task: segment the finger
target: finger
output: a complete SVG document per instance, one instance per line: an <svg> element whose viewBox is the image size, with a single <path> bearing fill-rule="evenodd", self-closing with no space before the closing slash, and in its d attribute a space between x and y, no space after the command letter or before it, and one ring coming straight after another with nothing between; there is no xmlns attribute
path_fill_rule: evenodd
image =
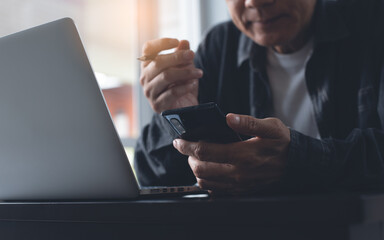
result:
<svg viewBox="0 0 384 240"><path fill-rule="evenodd" d="M174 147L181 153L185 155L192 156L200 160L200 161L218 163L227 163L231 164L235 159L232 153L235 152L239 152L238 149L234 150L239 147L238 143L226 144L218 144L199 141L200 142L191 142L180 139L175 139L173 142Z"/></svg>
<svg viewBox="0 0 384 240"><path fill-rule="evenodd" d="M241 134L251 136L255 136L263 138L280 138L282 135L281 130L285 127L283 123L279 120L275 118L258 119L251 116L234 114L231 113L226 116L227 124L235 131Z"/></svg>
<svg viewBox="0 0 384 240"><path fill-rule="evenodd" d="M271 180L259 181L246 184L241 184L229 182L204 179L196 178L197 184L198 184L200 188L211 191L216 194L218 193L237 194L241 194L254 193L261 192L267 189L271 186L273 186L272 184L276 183L276 181L275 180Z"/></svg>
<svg viewBox="0 0 384 240"><path fill-rule="evenodd" d="M197 79L202 77L203 72L199 69L188 67L190 68L182 68L184 69L176 68L170 68L166 70L157 76L145 86L144 91L147 98L152 99L156 99L160 94L174 86L186 84L187 82L191 82L194 80L198 83Z"/></svg>
<svg viewBox="0 0 384 240"><path fill-rule="evenodd" d="M219 181L232 182L233 180L232 176L234 175L235 168L233 165L227 164L216 163L208 162L201 161L193 157L189 157L188 162L194 174L197 178L209 180L214 181Z"/></svg>
<svg viewBox="0 0 384 240"><path fill-rule="evenodd" d="M169 107L169 106L173 106L174 108L191 106L197 104L197 96L192 93L197 91L194 90L199 87L198 86L197 81L193 81L186 84L184 84L175 86L167 90L160 94L158 98L154 99L155 100L151 103L154 110L159 113L165 110L171 109ZM195 99L195 101L185 102L184 99ZM193 95L194 96L189 96L189 95Z"/></svg>
<svg viewBox="0 0 384 240"><path fill-rule="evenodd" d="M193 64L194 52L190 50L180 50L176 52L169 54L165 54L157 56L155 60L152 61L144 68L143 73L144 71L143 76L146 76L142 79L141 80L141 84L143 85L150 81L166 69L171 67L184 66L186 65Z"/></svg>
<svg viewBox="0 0 384 240"><path fill-rule="evenodd" d="M177 47L176 51L185 50L190 50L190 46L189 41L185 40L181 40L178 47ZM180 65L178 66L182 66L184 65Z"/></svg>
<svg viewBox="0 0 384 240"><path fill-rule="evenodd" d="M181 40L179 43L179 47L178 45L177 50L189 50L190 48L190 46L189 41L185 40Z"/></svg>
<svg viewBox="0 0 384 240"><path fill-rule="evenodd" d="M284 171L281 167L281 165L276 164L267 157L258 157L258 158L246 160L238 159L242 164L236 166L236 173L233 174L234 182L238 183L241 185L245 185L249 183L252 183L256 181L261 184L266 181L277 179L282 175Z"/></svg>
<svg viewBox="0 0 384 240"><path fill-rule="evenodd" d="M225 182L217 181L213 181L205 179L196 178L197 182L197 183L201 189L205 190L209 190L215 192L228 193L236 191L236 188L234 184Z"/></svg>
<svg viewBox="0 0 384 240"><path fill-rule="evenodd" d="M262 182L252 185L241 185L228 183L224 183L215 181L211 181L203 179L196 179L199 186L201 188L210 192L212 196L230 195L247 195L251 194L253 195L259 193L268 193L268 190L273 188L275 182L273 181L266 182Z"/></svg>
<svg viewBox="0 0 384 240"><path fill-rule="evenodd" d="M143 45L142 52L143 55L155 55L161 52L161 51L170 49L178 47L179 43L179 40L172 38L160 38L162 39L157 39L148 41Z"/></svg>

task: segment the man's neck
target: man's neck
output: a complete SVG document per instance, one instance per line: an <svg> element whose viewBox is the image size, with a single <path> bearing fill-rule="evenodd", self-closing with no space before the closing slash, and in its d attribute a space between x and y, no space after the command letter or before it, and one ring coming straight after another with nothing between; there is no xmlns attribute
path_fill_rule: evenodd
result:
<svg viewBox="0 0 384 240"><path fill-rule="evenodd" d="M284 54L289 54L295 52L299 50L308 42L312 35L312 29L310 28L308 28L301 33L294 39L286 44L278 45L272 47L277 53Z"/></svg>

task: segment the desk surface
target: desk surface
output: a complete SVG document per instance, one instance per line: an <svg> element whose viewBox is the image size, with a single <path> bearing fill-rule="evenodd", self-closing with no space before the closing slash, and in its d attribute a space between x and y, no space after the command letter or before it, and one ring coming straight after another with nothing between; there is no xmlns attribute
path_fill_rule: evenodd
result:
<svg viewBox="0 0 384 240"><path fill-rule="evenodd" d="M343 224L371 223L384 220L384 194L333 194L329 195L284 196L236 198L184 199L178 198L154 200L108 201L86 202L0 202L0 221L43 221L66 222L113 222L136 223L142 222L155 224L159 223L163 224L186 223L220 223L240 225L253 224L283 224L312 223Z"/></svg>

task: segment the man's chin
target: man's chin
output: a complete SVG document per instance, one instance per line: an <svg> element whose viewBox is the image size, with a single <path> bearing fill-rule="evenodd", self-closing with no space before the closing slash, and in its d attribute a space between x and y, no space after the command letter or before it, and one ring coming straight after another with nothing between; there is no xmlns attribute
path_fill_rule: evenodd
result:
<svg viewBox="0 0 384 240"><path fill-rule="evenodd" d="M274 34L269 34L263 35L259 34L254 36L253 36L252 40L259 45L265 47L272 47L284 44L287 41L281 37L273 35Z"/></svg>

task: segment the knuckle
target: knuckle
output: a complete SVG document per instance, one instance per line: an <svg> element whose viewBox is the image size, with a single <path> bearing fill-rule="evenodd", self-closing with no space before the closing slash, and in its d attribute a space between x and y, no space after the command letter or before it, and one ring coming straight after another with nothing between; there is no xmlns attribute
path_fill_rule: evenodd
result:
<svg viewBox="0 0 384 240"><path fill-rule="evenodd" d="M177 97L178 96L177 92L178 94L177 88L172 88L168 90L169 95L172 96L176 96Z"/></svg>
<svg viewBox="0 0 384 240"><path fill-rule="evenodd" d="M246 126L250 129L255 129L259 126L258 125L257 121L254 121L252 118L248 117L246 119Z"/></svg>
<svg viewBox="0 0 384 240"><path fill-rule="evenodd" d="M163 71L160 75L160 79L165 81L169 81L169 80L171 76L171 74L169 70L167 70Z"/></svg>
<svg viewBox="0 0 384 240"><path fill-rule="evenodd" d="M198 178L197 179L197 184L198 184L200 188L205 189L209 188L208 187L207 182L205 180Z"/></svg>
<svg viewBox="0 0 384 240"><path fill-rule="evenodd" d="M277 126L281 126L282 124L281 120L280 120L277 118L272 117L270 118L266 118L265 120L269 121L272 125Z"/></svg>
<svg viewBox="0 0 384 240"><path fill-rule="evenodd" d="M272 118L270 119L274 126L275 125L281 127L282 125L281 119L280 121L278 118Z"/></svg>
<svg viewBox="0 0 384 240"><path fill-rule="evenodd" d="M184 154L186 153L186 148L185 144L179 144L178 147L180 152ZM193 167L191 168L194 168L194 164ZM190 163L190 160L189 161Z"/></svg>
<svg viewBox="0 0 384 240"><path fill-rule="evenodd" d="M287 131L287 127L286 126L280 119L276 118L270 118L268 119L273 127L273 128L277 130L276 132L283 132Z"/></svg>
<svg viewBox="0 0 384 240"><path fill-rule="evenodd" d="M152 102L151 106L152 104L152 109L156 112L158 113L161 112L160 104L157 102Z"/></svg>
<svg viewBox="0 0 384 240"><path fill-rule="evenodd" d="M194 152L196 157L200 160L204 160L206 157L206 149L203 144L199 143L197 143L195 147L195 148Z"/></svg>
<svg viewBox="0 0 384 240"><path fill-rule="evenodd" d="M154 60L150 63L152 63L154 68L157 69L161 69L162 67L161 61L160 61L157 59Z"/></svg>
<svg viewBox="0 0 384 240"><path fill-rule="evenodd" d="M149 99L151 95L151 91L149 87L144 87L143 90L145 96Z"/></svg>
<svg viewBox="0 0 384 240"><path fill-rule="evenodd" d="M151 47L151 46L150 42L145 42L142 47L142 52L144 53L148 52L148 51Z"/></svg>
<svg viewBox="0 0 384 240"><path fill-rule="evenodd" d="M201 165L196 164L196 165L193 166L193 171L195 176L199 178L203 177L202 176L203 170Z"/></svg>
<svg viewBox="0 0 384 240"><path fill-rule="evenodd" d="M146 79L145 75L142 75L140 78L140 82L141 86L144 86L145 82L146 84Z"/></svg>

